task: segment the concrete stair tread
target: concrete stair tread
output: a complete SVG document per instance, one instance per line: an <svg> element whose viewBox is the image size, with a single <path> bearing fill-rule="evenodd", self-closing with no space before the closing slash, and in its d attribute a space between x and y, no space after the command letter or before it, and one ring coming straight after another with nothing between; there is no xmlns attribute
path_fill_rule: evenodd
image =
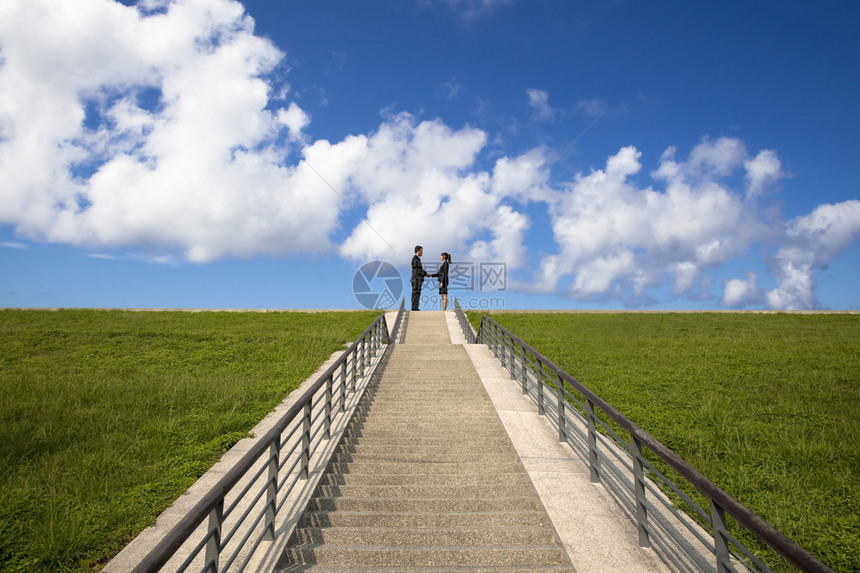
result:
<svg viewBox="0 0 860 573"><path fill-rule="evenodd" d="M513 566L496 566L443 566L439 567L425 566L374 566L373 571L379 573L435 573L444 572L457 573L461 572L478 573L574 573L575 569L569 565L531 565L527 567ZM363 566L342 566L314 564L303 564L275 570L279 573L299 573L310 571L317 573L354 573L358 572L367 573L368 569Z"/></svg>
<svg viewBox="0 0 860 573"><path fill-rule="evenodd" d="M449 485L456 486L474 484L488 486L522 484L531 484L529 478L521 472L505 472L486 475L441 474L423 473L378 475L380 474L328 474L320 481L320 485L375 485L379 486L390 485Z"/></svg>
<svg viewBox="0 0 860 573"><path fill-rule="evenodd" d="M308 562L325 564L332 561L349 564L361 564L371 566L456 566L481 565L485 566L501 564L520 566L554 564L561 565L567 563L567 557L563 548L557 545L540 544L536 545L454 546L446 546L440 550L432 546L401 547L353 545L302 545L288 548L286 552L287 558L295 564Z"/></svg>
<svg viewBox="0 0 860 573"><path fill-rule="evenodd" d="M332 462L328 465L327 471L341 472L350 475L372 473L378 475L407 475L417 473L427 473L428 469L426 464L411 462L382 462L363 464L358 463L346 464ZM489 468L501 472L522 471L521 463L500 463L490 467L486 464L478 463L474 464L462 463L436 463L431 471L442 474L460 473L469 471L482 473Z"/></svg>
<svg viewBox="0 0 860 573"><path fill-rule="evenodd" d="M529 484L502 485L498 484L488 487L482 484L468 485L459 484L453 485L360 485L347 484L343 485L319 485L315 493L321 497L365 498L370 497L384 498L405 497L412 499L438 499L447 498L452 496L474 498L493 498L510 496L521 497L528 490Z"/></svg>
<svg viewBox="0 0 860 573"><path fill-rule="evenodd" d="M430 538L433 547L486 546L498 546L520 544L535 545L552 544L554 540L554 531L551 527L536 525L506 525L508 526L485 527L384 528L380 527L302 527L296 531L296 540L298 544L337 544L371 546L384 544L391 547L426 547Z"/></svg>
<svg viewBox="0 0 860 573"><path fill-rule="evenodd" d="M365 454L372 455L383 452L409 451L427 453L440 452L456 453L462 456L468 456L476 450L487 451L487 449L495 449L499 447L492 443L488 444L483 440L476 440L471 442L457 443L447 446L427 444L416 444L414 448L407 447L415 442L397 442L380 440L376 443L360 443L356 444L350 443L339 446L338 453L351 454Z"/></svg>
<svg viewBox="0 0 860 573"><path fill-rule="evenodd" d="M513 463L520 459L515 452L487 452L478 450L465 461L463 455L456 452L433 451L429 452L416 451L412 452L399 452L395 451L387 453L379 452L360 453L356 454L341 452L335 453L332 457L332 462L347 463L395 463L399 462L406 463L452 464L467 463L473 465L477 463L509 462Z"/></svg>
<svg viewBox="0 0 860 573"><path fill-rule="evenodd" d="M429 463L467 464L472 465L508 459L518 462L519 458L514 451L497 451L492 448L484 448L481 443L465 443L452 448L432 447L403 448L391 443L389 448L362 446L339 449L333 456L332 461L343 463L361 463L397 460L402 461L412 458L418 458Z"/></svg>
<svg viewBox="0 0 860 573"><path fill-rule="evenodd" d="M328 511L339 510L383 512L454 512L458 513L471 511L480 512L513 510L531 510L538 511L543 510L537 495L533 497L502 498L456 499L414 499L382 498L374 499L364 498L320 497L312 499L308 506L309 509L316 511L324 510Z"/></svg>
<svg viewBox="0 0 860 573"><path fill-rule="evenodd" d="M429 529L441 527L495 527L509 525L547 525L549 521L545 513L533 510L520 510L477 512L385 512L327 511L305 512L300 521L300 527L379 527L384 529L397 528L422 528Z"/></svg>

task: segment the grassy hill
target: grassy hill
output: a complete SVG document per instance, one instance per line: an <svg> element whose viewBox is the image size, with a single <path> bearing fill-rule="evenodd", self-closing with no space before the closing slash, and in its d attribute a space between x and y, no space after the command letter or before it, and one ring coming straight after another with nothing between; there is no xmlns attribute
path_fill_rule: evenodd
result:
<svg viewBox="0 0 860 573"><path fill-rule="evenodd" d="M837 571L860 571L860 314L636 313L597 314L499 313L493 317L612 405L790 538ZM477 328L481 313L469 313L470 319Z"/></svg>
<svg viewBox="0 0 860 573"><path fill-rule="evenodd" d="M0 507L0 571L89 571L106 562L174 500L335 351L354 340L378 315L374 312L328 312L324 313L144 312L86 310L34 311L0 310Z"/></svg>

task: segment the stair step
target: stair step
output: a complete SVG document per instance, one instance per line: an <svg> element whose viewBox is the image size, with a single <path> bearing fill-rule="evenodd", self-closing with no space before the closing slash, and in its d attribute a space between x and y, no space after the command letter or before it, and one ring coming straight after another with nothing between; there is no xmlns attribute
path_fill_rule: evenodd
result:
<svg viewBox="0 0 860 573"><path fill-rule="evenodd" d="M438 573L442 572L451 573L467 572L472 573L575 573L575 569L569 565L532 565L525 567L512 565L506 566L495 565L491 566L443 566L439 567L427 566L377 566L372 569L376 573ZM356 566L344 565L325 565L312 563L294 565L276 569L276 573L303 573L309 571L315 573L365 573L369 570L365 567L360 565Z"/></svg>
<svg viewBox="0 0 860 573"><path fill-rule="evenodd" d="M392 475L399 474L422 474L430 472L440 474L454 474L466 472L482 474L486 471L507 473L524 470L519 462L515 463L510 462L496 463L491 465L482 463L472 464L465 462L458 463L435 463L431 470L426 463L403 462L345 463L332 462L327 467L327 472L350 474Z"/></svg>
<svg viewBox="0 0 860 573"><path fill-rule="evenodd" d="M526 496L534 491L531 484L499 485L488 487L484 484L470 485L355 485L321 485L316 488L315 495L322 497L367 498L373 497L382 498L431 499L450 498L484 498L517 497Z"/></svg>
<svg viewBox="0 0 860 573"><path fill-rule="evenodd" d="M369 512L335 511L305 512L300 521L300 527L372 527L393 528L482 527L518 525L531 526L549 524L549 520L544 512L531 509L516 511L512 510L503 512L448 512L444 513L432 512Z"/></svg>
<svg viewBox="0 0 860 573"><path fill-rule="evenodd" d="M419 447L426 445L435 446L440 444L440 434L420 433L416 435L406 435L384 429L365 429L354 427L343 436L342 444L355 445L367 444L371 445L382 444L403 447L411 446ZM507 436L500 435L497 427L493 428L485 427L486 431L480 432L476 430L466 435L459 435L457 441L448 445L454 445L463 441L483 443L493 447L502 447L507 448L509 443Z"/></svg>
<svg viewBox="0 0 860 573"><path fill-rule="evenodd" d="M479 512L516 510L521 511L529 510L542 511L542 507L537 496L532 497L498 498L458 499L419 499L320 497L314 498L309 502L308 509L312 511L334 511L405 512L453 512L457 513L470 511Z"/></svg>
<svg viewBox="0 0 860 573"><path fill-rule="evenodd" d="M525 566L555 564L561 565L567 563L567 556L560 546L536 545L499 546L486 547L450 546L440 550L430 547L405 548L382 546L342 545L302 545L288 548L284 553L291 564L313 563L326 564L330 563L356 565L375 568L381 566L429 566L442 567L479 565L484 566L506 565Z"/></svg>
<svg viewBox="0 0 860 573"><path fill-rule="evenodd" d="M493 429L497 432L502 429L496 419L488 416L474 416L470 414L461 415L457 412L438 412L435 417L426 417L419 415L411 415L407 412L371 412L373 419L361 422L359 427L365 430L411 437L431 436L436 437L455 435L469 437L470 430L478 432L483 428ZM464 420L465 415L469 417Z"/></svg>
<svg viewBox="0 0 860 573"><path fill-rule="evenodd" d="M332 457L331 461L337 463L374 463L378 462L389 463L395 462L416 463L429 463L434 464L467 462L473 464L478 462L491 464L499 462L508 463L516 463L519 459L515 452L495 452L483 450L477 446L472 453L463 454L459 452L439 451L393 451L386 454L385 452L356 454L345 452L336 452Z"/></svg>
<svg viewBox="0 0 860 573"><path fill-rule="evenodd" d="M534 545L552 544L555 540L554 532L550 527L530 526L503 526L501 527L449 527L425 528L333 527L320 528L316 527L304 527L296 531L294 540L299 544L310 545L324 544L364 546L376 546L385 545L393 548L410 547L426 547L431 539L433 547L488 546L511 545L515 544Z"/></svg>
<svg viewBox="0 0 860 573"><path fill-rule="evenodd" d="M493 439L492 441L483 439L464 441L446 445L438 445L437 441L429 442L418 442L414 440L397 441L381 440L365 440L359 443L347 442L340 445L336 448L337 453L374 456L380 454L396 452L421 452L427 454L433 453L440 454L457 454L458 459L468 455L477 450L498 449L504 446L504 443Z"/></svg>
<svg viewBox="0 0 860 573"><path fill-rule="evenodd" d="M531 484L529 477L525 473L521 472L492 472L488 474L482 474L452 473L448 474L426 473L394 474L359 473L355 474L325 474L320 481L320 485L374 485L378 486L395 485L436 485L459 486L473 484L478 484L488 487L495 487L500 485Z"/></svg>

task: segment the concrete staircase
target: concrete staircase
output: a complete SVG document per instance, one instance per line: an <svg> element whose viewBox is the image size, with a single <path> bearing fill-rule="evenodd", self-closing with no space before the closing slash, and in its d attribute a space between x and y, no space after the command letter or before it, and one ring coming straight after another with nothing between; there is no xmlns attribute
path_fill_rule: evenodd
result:
<svg viewBox="0 0 860 573"><path fill-rule="evenodd" d="M370 387L280 561L277 571L527 571L570 572L574 571L537 494L463 346L451 344L443 312L411 312L403 345L396 345L377 385Z"/></svg>

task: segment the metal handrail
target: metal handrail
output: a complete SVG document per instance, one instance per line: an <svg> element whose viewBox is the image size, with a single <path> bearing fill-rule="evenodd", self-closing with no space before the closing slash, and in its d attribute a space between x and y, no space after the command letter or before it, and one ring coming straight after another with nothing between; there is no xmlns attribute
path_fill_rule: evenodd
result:
<svg viewBox="0 0 860 573"><path fill-rule="evenodd" d="M407 316L405 309L405 298L403 298L395 318L395 322L389 339L394 343L401 343L405 332L405 320Z"/></svg>
<svg viewBox="0 0 860 573"><path fill-rule="evenodd" d="M468 344L474 344L476 341L476 335L468 321L468 319L462 309L457 298L454 298L454 307L455 315Z"/></svg>
<svg viewBox="0 0 860 573"><path fill-rule="evenodd" d="M733 571L729 543L739 548L758 567L769 570L765 565L727 531L725 519L726 511L740 524L802 571L832 573L832 570L712 482L691 465L618 411L535 349L484 313L481 320L476 339L478 344L487 344L511 375L522 384L524 394L528 392L527 382L537 381L535 390L540 414L544 415L544 392L556 394L559 441L568 443L567 412L571 410L582 418L588 426L588 461L593 482L599 482L601 474L600 460L605 458L598 448L600 441L596 426L602 424L595 411L596 407L630 434L631 440L629 445L620 440L633 463L633 484L640 546L650 546L648 517L649 509L654 507L645 499L646 485L644 473L658 474L669 484L674 485L652 467L644 457L642 450L643 445L677 472L710 501L711 509L709 521L713 530L713 545L710 549L717 558L716 568L718 572ZM585 397L585 417L570 407L569 400L576 400L565 388L565 383ZM455 300L455 312L464 317L461 326L468 340L471 327ZM554 379L555 389L545 382L545 377Z"/></svg>
<svg viewBox="0 0 860 573"><path fill-rule="evenodd" d="M205 550L203 570L208 573L227 569L234 563L253 532L263 523L262 530L254 541L253 549L239 568L244 569L253 553L263 540L271 541L274 537L277 515L295 483L307 479L310 459L323 443L329 440L333 411L345 412L346 392L362 392L373 373L373 360L389 350L401 324L405 301L400 306L393 331L390 337L384 313L380 314L309 388L242 457L182 518L131 571L138 573L159 571L190 539L208 516L209 528L177 571L184 571ZM250 506L228 534L221 531L228 514L237 507L239 500L232 501L225 514L226 499L237 484L250 477L250 484L238 495L253 497ZM227 542L237 534L240 526L249 529L221 570L219 564ZM250 525L243 522L259 504L264 495L266 501ZM288 474L279 479L279 473L293 456L294 460ZM251 488L264 474L268 475L257 490L251 492ZM289 441L294 442L291 450L282 451L282 447ZM262 462L265 466L254 474L254 467ZM315 419L319 421L316 430L311 429ZM314 405L318 411L317 418L313 417ZM363 381L361 387L356 383L360 377ZM288 489L283 487L288 481L292 482ZM335 389L336 380L340 386Z"/></svg>

